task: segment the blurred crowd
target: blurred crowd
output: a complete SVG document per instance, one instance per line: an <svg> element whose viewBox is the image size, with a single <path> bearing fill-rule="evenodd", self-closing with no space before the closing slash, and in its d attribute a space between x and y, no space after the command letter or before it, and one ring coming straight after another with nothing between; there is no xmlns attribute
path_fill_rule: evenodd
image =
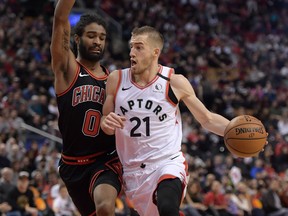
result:
<svg viewBox="0 0 288 216"><path fill-rule="evenodd" d="M288 54L288 0L181 0L177 1L169 0L158 1L154 0L110 0L100 1L84 0L74 6L90 8L99 7L120 24L122 28L122 46L120 54L109 47L114 41L109 41L103 63L110 70L129 66L129 53L128 40L132 29L137 26L152 25L161 31L165 38L165 44L160 63L176 68L174 72L184 74L190 81L199 97L209 109L230 119L241 114L253 115L261 120L269 133L268 144L258 157L248 158L237 158L227 151L222 138L208 132L201 127L182 104L180 104L183 120L183 150L189 163L190 178L185 199L181 208L188 215L233 215L237 216L256 215L288 215ZM0 0L0 167L1 171L0 190L0 213L11 212L11 205L6 203L6 198L12 196L10 188L19 188L19 181L23 181L23 171L28 173L26 188L32 191L37 214L48 215L77 215L77 211L69 203L69 212L55 214L54 200L67 192L60 193L62 184L57 172L57 165L62 145L53 145L47 140L41 143L36 139L27 141L27 131L20 126L25 123L46 132L58 135L57 124L58 112L53 85L53 75L50 64L50 54L49 50L53 11L55 2L47 0ZM129 201L122 197L117 204L117 215L133 215Z"/></svg>

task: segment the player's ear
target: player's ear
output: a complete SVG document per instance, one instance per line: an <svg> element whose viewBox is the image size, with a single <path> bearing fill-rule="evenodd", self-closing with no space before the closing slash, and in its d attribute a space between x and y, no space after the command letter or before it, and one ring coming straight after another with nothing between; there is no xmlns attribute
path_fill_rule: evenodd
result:
<svg viewBox="0 0 288 216"><path fill-rule="evenodd" d="M154 51L154 55L156 56L160 56L160 49L159 48L155 48Z"/></svg>
<svg viewBox="0 0 288 216"><path fill-rule="evenodd" d="M74 40L77 45L79 44L80 38L77 34L74 34Z"/></svg>

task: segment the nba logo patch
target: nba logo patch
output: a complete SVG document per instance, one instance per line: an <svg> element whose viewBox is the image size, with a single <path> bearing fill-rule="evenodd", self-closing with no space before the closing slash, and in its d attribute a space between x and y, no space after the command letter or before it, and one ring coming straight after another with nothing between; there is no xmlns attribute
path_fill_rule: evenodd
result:
<svg viewBox="0 0 288 216"><path fill-rule="evenodd" d="M160 83L156 83L158 84L155 84L153 88L153 92L159 93L163 93L163 88L161 84Z"/></svg>

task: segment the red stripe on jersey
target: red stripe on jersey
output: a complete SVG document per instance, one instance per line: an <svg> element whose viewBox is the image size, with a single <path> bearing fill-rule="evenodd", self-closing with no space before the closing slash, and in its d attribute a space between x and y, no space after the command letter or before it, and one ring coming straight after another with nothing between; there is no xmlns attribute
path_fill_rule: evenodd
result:
<svg viewBox="0 0 288 216"><path fill-rule="evenodd" d="M123 73L121 69L119 70L118 71L118 81L115 92L114 97L114 105L115 103L116 96L119 90L122 78L122 73Z"/></svg>

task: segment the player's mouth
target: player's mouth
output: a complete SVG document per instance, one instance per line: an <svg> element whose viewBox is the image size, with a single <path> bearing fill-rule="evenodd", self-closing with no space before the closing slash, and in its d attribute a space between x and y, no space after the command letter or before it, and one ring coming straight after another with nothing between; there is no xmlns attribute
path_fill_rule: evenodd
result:
<svg viewBox="0 0 288 216"><path fill-rule="evenodd" d="M90 48L90 52L100 54L102 51L102 49L98 47L94 48Z"/></svg>
<svg viewBox="0 0 288 216"><path fill-rule="evenodd" d="M131 67L133 67L138 63L136 61L131 59L130 61L131 63Z"/></svg>

